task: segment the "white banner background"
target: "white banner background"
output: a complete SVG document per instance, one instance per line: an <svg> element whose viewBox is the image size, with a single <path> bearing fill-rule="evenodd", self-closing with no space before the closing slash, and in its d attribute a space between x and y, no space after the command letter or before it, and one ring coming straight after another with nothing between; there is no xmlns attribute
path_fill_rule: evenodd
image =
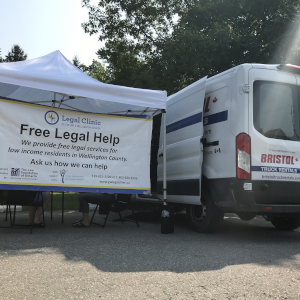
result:
<svg viewBox="0 0 300 300"><path fill-rule="evenodd" d="M152 120L94 114L82 113L66 110L35 105L13 101L0 99L0 184L2 189L34 189L54 191L83 191L141 193L150 190L150 148L152 129Z"/></svg>

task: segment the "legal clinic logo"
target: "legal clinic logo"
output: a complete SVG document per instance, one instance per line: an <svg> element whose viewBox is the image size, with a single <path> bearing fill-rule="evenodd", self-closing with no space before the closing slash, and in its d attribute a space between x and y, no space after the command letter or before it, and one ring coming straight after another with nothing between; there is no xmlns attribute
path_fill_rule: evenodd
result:
<svg viewBox="0 0 300 300"><path fill-rule="evenodd" d="M59 117L57 113L54 111L49 111L45 113L45 120L48 124L53 125L54 125L59 121Z"/></svg>

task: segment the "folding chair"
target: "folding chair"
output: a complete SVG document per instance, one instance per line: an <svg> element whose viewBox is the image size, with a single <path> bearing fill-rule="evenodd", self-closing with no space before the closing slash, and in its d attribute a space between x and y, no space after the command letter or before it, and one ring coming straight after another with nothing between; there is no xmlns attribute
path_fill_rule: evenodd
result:
<svg viewBox="0 0 300 300"><path fill-rule="evenodd" d="M31 191L9 190L7 193L6 201L7 207L7 211L9 212L10 220L11 227L16 227L14 226L30 228L30 234L32 233L34 220L30 220L32 221L30 226L27 225L29 224L16 224L16 207L17 205L26 206L34 206L36 210L40 205L42 208L43 224L45 224L44 212L43 205L42 192ZM11 206L14 206L13 215L12 217L12 213L11 210ZM37 194L37 198L36 201L34 201L34 200Z"/></svg>
<svg viewBox="0 0 300 300"><path fill-rule="evenodd" d="M108 219L110 212L118 212L121 222L124 223L124 221L135 222L139 228L138 218L138 214L134 212L131 201L131 194L101 194L98 199L94 199L88 202L92 204L96 204L92 217L90 221L90 225L94 224L102 226L104 228ZM99 207L99 214L105 215L104 221L102 224L100 223L93 222L94 217L96 212ZM134 216L134 220L129 219L122 216L121 211L125 210L129 208Z"/></svg>

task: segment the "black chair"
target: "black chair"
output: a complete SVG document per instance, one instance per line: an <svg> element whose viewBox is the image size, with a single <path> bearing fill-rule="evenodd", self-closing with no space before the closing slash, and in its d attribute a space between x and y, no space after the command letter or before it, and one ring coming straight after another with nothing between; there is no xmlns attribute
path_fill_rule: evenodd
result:
<svg viewBox="0 0 300 300"><path fill-rule="evenodd" d="M121 222L123 223L126 221L135 222L139 228L138 218L138 214L134 212L131 200L131 194L100 194L98 199L92 199L88 202L92 204L96 204L92 217L90 221L90 225L94 224L102 226L104 228L108 219L110 212L118 212ZM104 222L100 223L93 222L95 214L99 207L99 214L105 215ZM121 212L128 209L131 210L134 219L129 219L122 216Z"/></svg>
<svg viewBox="0 0 300 300"><path fill-rule="evenodd" d="M6 195L4 196L4 200L7 207L6 212L8 212L10 217L10 221L11 227L15 227L15 226L27 228L30 228L30 234L32 233L34 220L31 220L31 225L25 224L16 224L16 207L17 205L26 206L31 206L35 207L35 211L40 205L42 208L43 224L45 224L44 212L43 205L42 192L31 191L9 190L10 191L6 191ZM14 206L13 215L12 217L12 213L11 210L11 206ZM37 197L36 201L34 201L36 195Z"/></svg>

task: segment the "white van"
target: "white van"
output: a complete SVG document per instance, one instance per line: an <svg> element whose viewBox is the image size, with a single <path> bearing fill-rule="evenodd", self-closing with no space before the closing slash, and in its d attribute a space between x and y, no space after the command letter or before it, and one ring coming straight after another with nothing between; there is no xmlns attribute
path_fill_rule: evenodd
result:
<svg viewBox="0 0 300 300"><path fill-rule="evenodd" d="M207 79L203 78L168 98L167 107L167 144L166 148L167 158L167 200L174 205L185 205L188 219L193 229L200 232L210 232L216 229L225 213L235 213L243 220L249 220L260 214L278 229L291 230L300 227L300 125L299 121L300 97L300 67L288 65L243 64ZM158 153L157 184L158 195L162 193L163 168L162 163L162 138L160 138Z"/></svg>

